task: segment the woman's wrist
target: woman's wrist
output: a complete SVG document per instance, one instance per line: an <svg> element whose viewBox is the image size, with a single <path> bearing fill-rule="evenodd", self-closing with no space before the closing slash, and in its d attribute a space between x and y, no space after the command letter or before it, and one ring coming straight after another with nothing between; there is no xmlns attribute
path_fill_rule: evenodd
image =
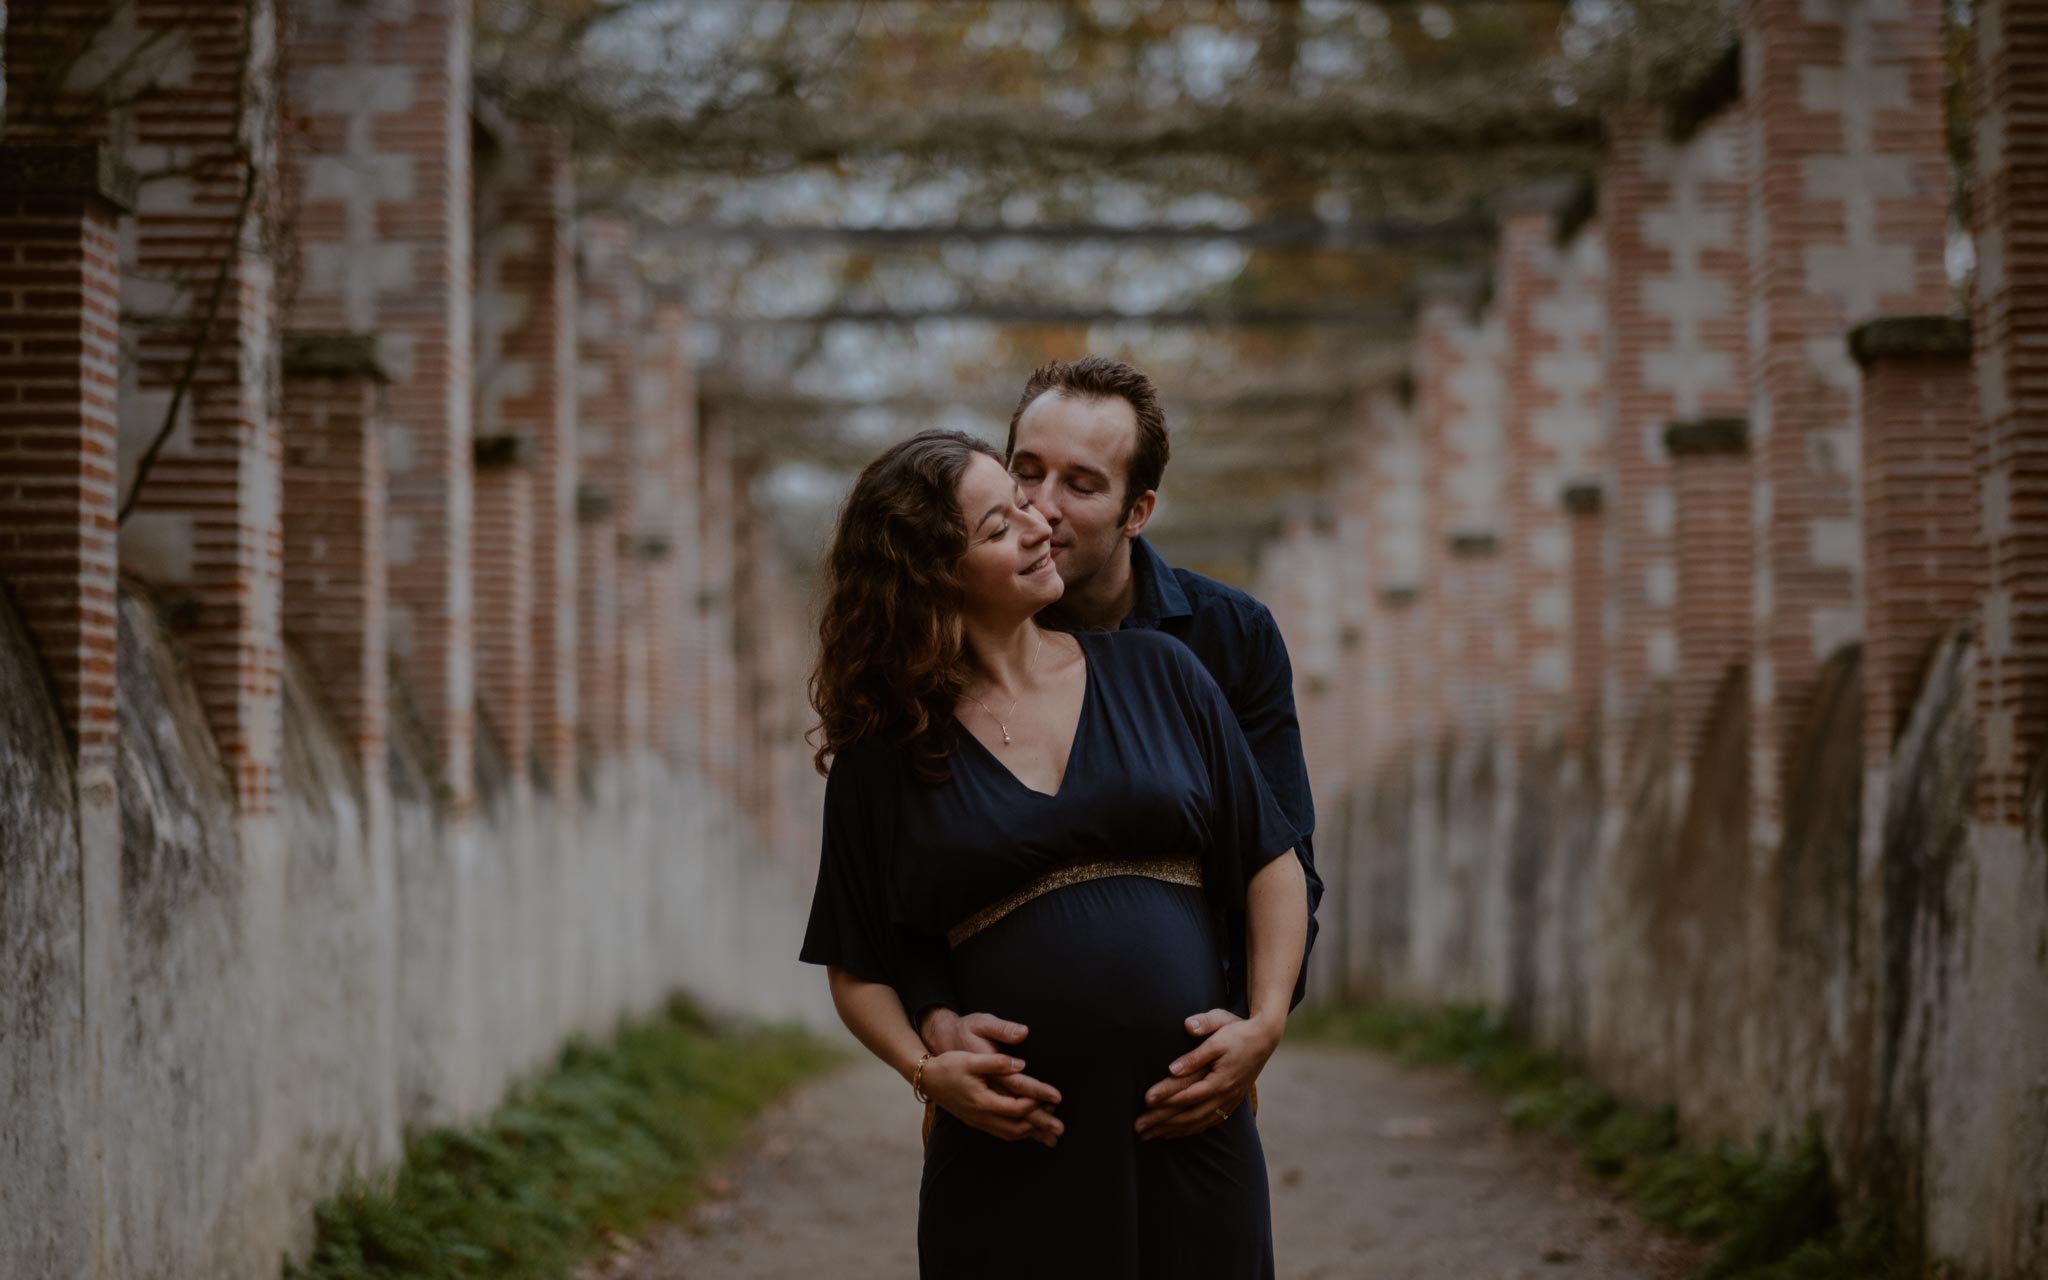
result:
<svg viewBox="0 0 2048 1280"><path fill-rule="evenodd" d="M1254 1009L1247 1020L1258 1032L1276 1046L1283 1037L1288 1015L1284 1002L1280 1008Z"/></svg>

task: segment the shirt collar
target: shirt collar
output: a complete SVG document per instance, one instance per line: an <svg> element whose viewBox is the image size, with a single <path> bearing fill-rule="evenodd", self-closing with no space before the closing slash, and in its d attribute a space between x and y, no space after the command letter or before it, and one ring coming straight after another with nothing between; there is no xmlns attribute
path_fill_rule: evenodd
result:
<svg viewBox="0 0 2048 1280"><path fill-rule="evenodd" d="M1169 619L1192 615L1192 608L1176 574L1142 536L1132 540L1131 565L1134 583L1134 604L1124 626L1155 627Z"/></svg>

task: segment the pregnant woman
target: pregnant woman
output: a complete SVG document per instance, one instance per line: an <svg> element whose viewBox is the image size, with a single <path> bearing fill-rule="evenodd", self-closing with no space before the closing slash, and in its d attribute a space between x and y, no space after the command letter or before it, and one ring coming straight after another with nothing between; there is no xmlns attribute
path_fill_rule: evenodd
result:
<svg viewBox="0 0 2048 1280"><path fill-rule="evenodd" d="M1179 642L1150 631L1062 635L1032 621L1064 589L1050 558L1049 531L988 446L960 432L927 432L892 448L864 469L841 513L831 553L813 700L821 718L818 762L828 774L819 878L801 958L826 965L836 1008L853 1034L940 1108L926 1148L917 1235L924 1280L1072 1277L1076 1280L1253 1280L1274 1275L1265 1162L1251 1108L1236 1108L1192 1136L1148 1141L1134 1130L1148 1087L1200 1042L1181 1022L1187 1011L1226 1006L1223 947L1245 938L1249 1017L1205 1042L1262 1067L1281 1038L1306 932L1305 887L1291 832L1214 680ZM990 1087L1028 1068L1008 1054L927 1053L891 984L907 972L946 964L966 1005L1026 1024L1030 1097Z"/></svg>

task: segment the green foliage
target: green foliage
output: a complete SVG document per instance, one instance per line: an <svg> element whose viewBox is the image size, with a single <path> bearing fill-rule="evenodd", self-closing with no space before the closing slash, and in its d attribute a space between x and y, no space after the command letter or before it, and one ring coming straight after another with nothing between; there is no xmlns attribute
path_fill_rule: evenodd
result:
<svg viewBox="0 0 2048 1280"><path fill-rule="evenodd" d="M1715 1247L1697 1280L1918 1280L1923 1270L1904 1256L1875 1219L1843 1224L1821 1134L1811 1125L1796 1147L1780 1152L1767 1138L1751 1150L1726 1142L1704 1147L1687 1143L1674 1107L1645 1108L1625 1103L1557 1057L1540 1052L1478 1005L1455 1005L1432 1010L1377 1004L1356 1009L1307 1011L1293 1021L1297 1034L1375 1048L1413 1065L1457 1067L1503 1098L1503 1115L1517 1128L1553 1132L1575 1143L1589 1172L1616 1185L1648 1221Z"/></svg>
<svg viewBox="0 0 2048 1280"><path fill-rule="evenodd" d="M458 1280L486 1276L508 1280L553 1280L598 1251L612 1233L627 1234L686 1209L698 1195L698 1176L739 1138L749 1117L797 1082L837 1060L836 1052L796 1030L775 1027L718 1034L689 1002L677 998L658 1017L623 1028L610 1044L573 1041L549 1073L518 1086L486 1123L474 1128L441 1128L414 1135L394 1176L351 1181L318 1208L316 1242L306 1259L284 1264L284 1280Z"/></svg>

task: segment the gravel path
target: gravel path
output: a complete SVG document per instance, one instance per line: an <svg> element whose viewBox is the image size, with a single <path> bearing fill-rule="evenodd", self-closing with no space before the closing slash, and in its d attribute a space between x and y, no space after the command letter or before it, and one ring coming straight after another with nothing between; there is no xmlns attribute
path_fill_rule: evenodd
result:
<svg viewBox="0 0 2048 1280"><path fill-rule="evenodd" d="M1452 1072L1416 1072L1364 1051L1292 1044L1274 1058L1261 1080L1261 1128L1271 1172L1278 1274L1286 1280L1658 1280L1680 1275L1690 1258L1578 1174L1571 1155L1554 1142L1505 1130L1494 1101ZM915 1277L915 1198L920 1156L917 1107L898 1078L865 1058L805 1087L765 1115L750 1146L715 1181L715 1195L685 1223L664 1229L588 1275L613 1280L902 1280Z"/></svg>

